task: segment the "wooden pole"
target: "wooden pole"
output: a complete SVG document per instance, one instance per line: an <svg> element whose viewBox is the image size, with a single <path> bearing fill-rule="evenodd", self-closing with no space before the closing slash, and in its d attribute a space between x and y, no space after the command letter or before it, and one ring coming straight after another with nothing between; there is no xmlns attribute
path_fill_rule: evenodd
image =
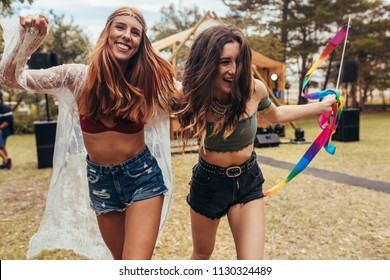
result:
<svg viewBox="0 0 390 280"><path fill-rule="evenodd" d="M172 64L173 59L176 58L179 52L192 35L193 35L201 23L209 16L210 12L208 11L194 26L191 32L180 44L173 52L169 60Z"/></svg>

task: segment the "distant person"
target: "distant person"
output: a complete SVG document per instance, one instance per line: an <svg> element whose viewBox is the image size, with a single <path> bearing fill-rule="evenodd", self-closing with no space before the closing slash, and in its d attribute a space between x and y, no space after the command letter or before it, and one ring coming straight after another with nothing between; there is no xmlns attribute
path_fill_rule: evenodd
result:
<svg viewBox="0 0 390 280"><path fill-rule="evenodd" d="M267 88L263 82L253 78L251 71L252 59L250 46L244 35L236 26L221 25L207 28L194 39L186 64L182 82L184 98L177 116L181 125L180 136L186 144L191 137L199 140L199 160L193 169L187 201L190 207L193 246L192 259L209 259L214 249L217 231L221 218L226 215L235 243L237 259L262 259L264 254L265 225L263 193L262 189L264 178L257 162L257 156L254 150L254 141L257 129L257 114L272 123L283 123L330 111L335 100L334 96L328 96L321 102L303 105L276 106L271 102Z"/></svg>
<svg viewBox="0 0 390 280"><path fill-rule="evenodd" d="M2 58L0 69L5 84L12 88L30 90L43 93L52 93L58 98L59 110L52 180L40 229L30 242L28 257L46 249L70 249L93 258L106 258L97 234L96 219L101 236L114 259L151 259L159 233L166 218L171 200L172 188L169 136L169 114L175 102L176 91L173 67L155 52L147 36L147 27L143 16L139 10L129 7L122 7L110 14L101 33L88 65L80 64L66 64L39 70L24 70L24 65L46 36L48 29L48 19L42 15L20 17L20 31L16 33L13 46L6 46L8 55ZM92 218L87 207L89 203L96 216ZM89 193L89 201L85 198Z"/></svg>
<svg viewBox="0 0 390 280"><path fill-rule="evenodd" d="M6 145L7 137L13 134L14 130L13 129L13 114L9 106L8 106L4 103L3 96L3 92L0 91L0 156L2 159L3 164L1 166L0 164L0 169L11 169L12 165L12 160L8 157L8 153L6 147Z"/></svg>

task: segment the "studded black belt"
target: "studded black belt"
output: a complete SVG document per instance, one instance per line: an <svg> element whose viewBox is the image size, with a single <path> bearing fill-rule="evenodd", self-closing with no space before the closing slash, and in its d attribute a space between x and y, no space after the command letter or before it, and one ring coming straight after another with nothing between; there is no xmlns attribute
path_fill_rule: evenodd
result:
<svg viewBox="0 0 390 280"><path fill-rule="evenodd" d="M213 165L210 164L206 162L201 158L199 158L199 166L203 169L210 173L217 175L225 175L228 177L232 178L240 176L243 173L250 169L257 161L256 153L254 152L253 151L251 158L246 161L242 164L241 165L226 167L226 168Z"/></svg>

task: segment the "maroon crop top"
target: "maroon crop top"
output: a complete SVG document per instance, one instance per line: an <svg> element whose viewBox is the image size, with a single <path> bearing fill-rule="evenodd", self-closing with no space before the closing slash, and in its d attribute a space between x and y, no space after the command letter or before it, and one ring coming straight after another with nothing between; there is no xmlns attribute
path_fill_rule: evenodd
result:
<svg viewBox="0 0 390 280"><path fill-rule="evenodd" d="M142 123L137 123L121 119L117 121L115 125L112 127L107 127L104 123L99 120L93 121L82 115L80 115L80 125L83 132L94 134L99 133L110 131L113 131L125 134L134 134L139 132L144 129L144 124Z"/></svg>

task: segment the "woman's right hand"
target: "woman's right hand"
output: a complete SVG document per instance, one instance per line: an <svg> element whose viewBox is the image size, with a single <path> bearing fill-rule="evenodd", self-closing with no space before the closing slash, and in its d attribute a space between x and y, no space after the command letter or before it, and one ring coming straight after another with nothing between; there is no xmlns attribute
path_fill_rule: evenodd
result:
<svg viewBox="0 0 390 280"><path fill-rule="evenodd" d="M26 29L29 28L33 28L37 30L39 35L46 35L48 30L48 18L43 15L39 14L37 15L20 16L20 23L22 27Z"/></svg>

